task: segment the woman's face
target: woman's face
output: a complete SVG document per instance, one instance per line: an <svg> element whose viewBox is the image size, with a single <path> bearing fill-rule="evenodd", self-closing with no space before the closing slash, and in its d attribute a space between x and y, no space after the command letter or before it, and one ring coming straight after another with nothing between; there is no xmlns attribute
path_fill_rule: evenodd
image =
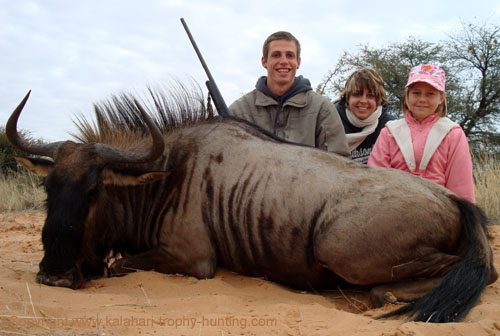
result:
<svg viewBox="0 0 500 336"><path fill-rule="evenodd" d="M350 95L348 99L348 104L349 108L354 115L361 120L363 120L367 118L375 111L377 107L377 103L375 95L366 88L361 89L363 90L359 90Z"/></svg>
<svg viewBox="0 0 500 336"><path fill-rule="evenodd" d="M440 91L436 89L431 85L424 82L418 82L409 87L408 94L407 104L414 118L420 122L436 111L439 105L443 102L444 98L444 94Z"/></svg>

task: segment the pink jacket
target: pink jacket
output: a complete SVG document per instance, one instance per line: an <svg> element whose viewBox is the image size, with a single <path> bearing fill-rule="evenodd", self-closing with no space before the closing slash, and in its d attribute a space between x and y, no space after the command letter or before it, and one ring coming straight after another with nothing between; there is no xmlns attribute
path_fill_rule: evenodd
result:
<svg viewBox="0 0 500 336"><path fill-rule="evenodd" d="M416 168L409 169L401 151L387 126L382 130L375 144L368 161L369 166L387 167L399 169L427 179L442 185L462 197L474 203L475 199L472 171L472 162L469 150L467 139L463 131L458 125L450 130L444 138L432 156L425 170L420 170L419 167L427 138L432 127L439 119L439 115L434 114L424 119L421 123L414 119L410 112L405 112L405 119L410 129L413 147L413 152L415 156Z"/></svg>

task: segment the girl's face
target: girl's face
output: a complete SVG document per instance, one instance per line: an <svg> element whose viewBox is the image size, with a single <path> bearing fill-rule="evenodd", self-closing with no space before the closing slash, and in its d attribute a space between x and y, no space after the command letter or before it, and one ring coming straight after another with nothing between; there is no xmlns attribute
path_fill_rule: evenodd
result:
<svg viewBox="0 0 500 336"><path fill-rule="evenodd" d="M377 104L375 95L365 88L362 89L355 92L349 96L348 101L349 108L354 115L361 120L368 118L375 110L377 108Z"/></svg>
<svg viewBox="0 0 500 336"><path fill-rule="evenodd" d="M422 82L417 82L410 87L408 93L408 98L407 103L410 111L415 119L421 122L427 117L435 112L440 104L444 101L445 96L444 92L439 91L429 84Z"/></svg>

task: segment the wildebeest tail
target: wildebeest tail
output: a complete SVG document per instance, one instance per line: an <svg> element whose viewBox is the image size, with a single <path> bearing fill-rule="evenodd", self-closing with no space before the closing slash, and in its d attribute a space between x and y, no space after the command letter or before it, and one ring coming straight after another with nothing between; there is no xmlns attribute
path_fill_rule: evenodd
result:
<svg viewBox="0 0 500 336"><path fill-rule="evenodd" d="M460 210L462 229L459 244L459 254L463 259L449 272L443 278L438 285L421 298L394 311L379 317L384 318L409 313L411 318L417 321L440 323L447 322L456 322L462 319L474 305L489 282L490 278L491 256L487 240L486 227L487 219L482 210L471 203L457 197L456 202Z"/></svg>

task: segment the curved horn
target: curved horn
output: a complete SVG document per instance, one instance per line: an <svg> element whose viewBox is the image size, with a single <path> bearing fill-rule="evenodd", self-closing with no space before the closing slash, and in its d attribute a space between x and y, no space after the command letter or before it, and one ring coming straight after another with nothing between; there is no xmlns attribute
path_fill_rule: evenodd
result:
<svg viewBox="0 0 500 336"><path fill-rule="evenodd" d="M35 155L46 156L53 158L56 151L61 142L55 142L47 144L35 144L26 142L18 133L17 128L17 123L19 116L25 105L29 97L31 91L30 89L24 98L11 115L7 123L6 128L6 133L7 137L13 146L26 153Z"/></svg>
<svg viewBox="0 0 500 336"><path fill-rule="evenodd" d="M137 100L134 100L135 105L141 114L149 128L153 141L149 153L136 153L119 149L103 144L96 144L96 149L104 164L105 163L144 163L154 161L163 154L165 145L162 133L141 106Z"/></svg>

